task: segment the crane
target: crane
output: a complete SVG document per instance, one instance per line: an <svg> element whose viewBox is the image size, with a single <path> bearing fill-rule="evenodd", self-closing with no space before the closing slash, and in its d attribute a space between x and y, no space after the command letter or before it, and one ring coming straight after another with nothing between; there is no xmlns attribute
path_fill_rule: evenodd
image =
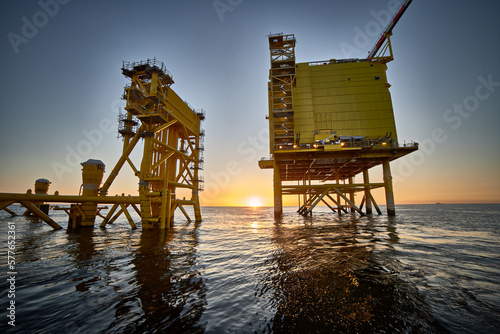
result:
<svg viewBox="0 0 500 334"><path fill-rule="evenodd" d="M408 7L412 1L413 0L406 0L390 21L380 38L377 42L373 48L369 53L367 60L371 60L375 56L382 46L386 40L388 36L392 35L392 31L395 26Z"/></svg>

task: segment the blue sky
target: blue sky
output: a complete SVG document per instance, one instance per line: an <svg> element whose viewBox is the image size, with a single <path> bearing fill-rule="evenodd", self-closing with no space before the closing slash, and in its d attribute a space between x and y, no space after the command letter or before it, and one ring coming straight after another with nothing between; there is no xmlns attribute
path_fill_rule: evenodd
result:
<svg viewBox="0 0 500 334"><path fill-rule="evenodd" d="M116 119L126 78L121 75L121 61L135 61L155 57L165 63L176 81L172 88L195 108L206 110L205 177L207 188L203 205L245 204L250 197L261 197L264 203L271 204L271 172L258 170L257 159L269 155L266 136L267 90L269 55L266 34L281 32L295 35L297 40L296 55L298 63L334 58L365 57L377 38L380 21L397 0L350 1L252 1L248 0L138 1L3 1L0 7L1 56L2 131L0 192L22 192L32 187L35 179L45 177L52 181L51 189L66 194L77 193L82 178L76 160L103 159L109 172L121 153L121 141L116 138ZM462 0L414 0L394 30L392 40L395 60L388 64L388 74L400 141L415 141L426 144L417 156L392 163L397 203L446 202L500 202L500 130L500 36L500 2L493 0L468 1ZM136 193L137 181L126 168L111 189L112 193Z"/></svg>

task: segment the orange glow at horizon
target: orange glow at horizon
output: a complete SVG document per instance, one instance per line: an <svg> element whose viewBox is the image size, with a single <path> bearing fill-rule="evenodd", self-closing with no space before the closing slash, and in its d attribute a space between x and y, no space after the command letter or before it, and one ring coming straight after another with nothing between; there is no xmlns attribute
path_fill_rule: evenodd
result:
<svg viewBox="0 0 500 334"><path fill-rule="evenodd" d="M260 197L254 196L249 198L248 197L247 204L250 207L259 207L263 206L263 201Z"/></svg>
<svg viewBox="0 0 500 334"><path fill-rule="evenodd" d="M419 172L403 180L394 182L395 205L416 204L434 204L438 202L445 204L480 203L500 203L500 180L490 176L494 174L493 170L490 174L479 175L475 178L474 183L469 183L467 192L464 192L462 184L456 182L456 174L436 176L430 173ZM233 177L225 186L205 185L205 191L200 192L200 201L202 206L266 207L273 206L273 200L272 171L257 170ZM0 192L24 193L29 189L33 189L35 179L41 177L49 178L52 182L48 193L53 194L56 190L62 195L76 195L82 182L79 168L75 168L74 172L65 174L63 180L59 180L55 177L50 175L50 170L39 171L34 177L27 177L28 173L24 168L9 170L11 178L1 184ZM111 187L108 195L113 196L122 194L136 196L138 195L137 187L138 179L125 167ZM378 205L385 205L385 195L383 187L371 191ZM283 196L283 206L299 207L299 196ZM190 198L191 194L188 190L178 189L177 198ZM380 182L382 177L375 169L371 174L371 182ZM355 197L355 203L359 205L363 197L363 192L358 192ZM397 165L393 164L393 174L397 174ZM109 172L106 171L103 181L107 178Z"/></svg>

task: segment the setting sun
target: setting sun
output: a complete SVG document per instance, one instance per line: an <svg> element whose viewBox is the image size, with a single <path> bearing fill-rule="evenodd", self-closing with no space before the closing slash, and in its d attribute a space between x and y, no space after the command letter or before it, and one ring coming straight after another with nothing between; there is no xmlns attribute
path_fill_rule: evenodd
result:
<svg viewBox="0 0 500 334"><path fill-rule="evenodd" d="M252 197L248 199L247 204L250 207L259 207L263 205L263 202L261 198L257 197Z"/></svg>

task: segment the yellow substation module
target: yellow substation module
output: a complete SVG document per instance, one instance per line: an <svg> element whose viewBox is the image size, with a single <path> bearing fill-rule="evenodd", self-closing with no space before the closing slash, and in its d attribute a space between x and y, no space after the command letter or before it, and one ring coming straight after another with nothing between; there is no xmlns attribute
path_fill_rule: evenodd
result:
<svg viewBox="0 0 500 334"><path fill-rule="evenodd" d="M271 58L270 80L268 85L269 107L270 158L259 161L260 168L273 170L274 205L275 217L282 217L283 195L297 195L299 200L299 213L306 216L321 202L337 213L357 212L362 215L371 214L374 206L380 215L381 212L370 190L383 187L386 195L387 213L394 216L395 209L392 179L389 162L417 150L419 145L415 143L400 145L398 141L393 108L386 73L387 65L393 58L390 38L393 28L410 3L408 0L396 14L366 59L331 59L317 62L295 63L295 35L274 34L268 36ZM383 182L370 182L368 170L380 164L383 168ZM363 175L363 183L354 183L354 177L359 174ZM359 192L364 195L358 206L354 195Z"/></svg>

